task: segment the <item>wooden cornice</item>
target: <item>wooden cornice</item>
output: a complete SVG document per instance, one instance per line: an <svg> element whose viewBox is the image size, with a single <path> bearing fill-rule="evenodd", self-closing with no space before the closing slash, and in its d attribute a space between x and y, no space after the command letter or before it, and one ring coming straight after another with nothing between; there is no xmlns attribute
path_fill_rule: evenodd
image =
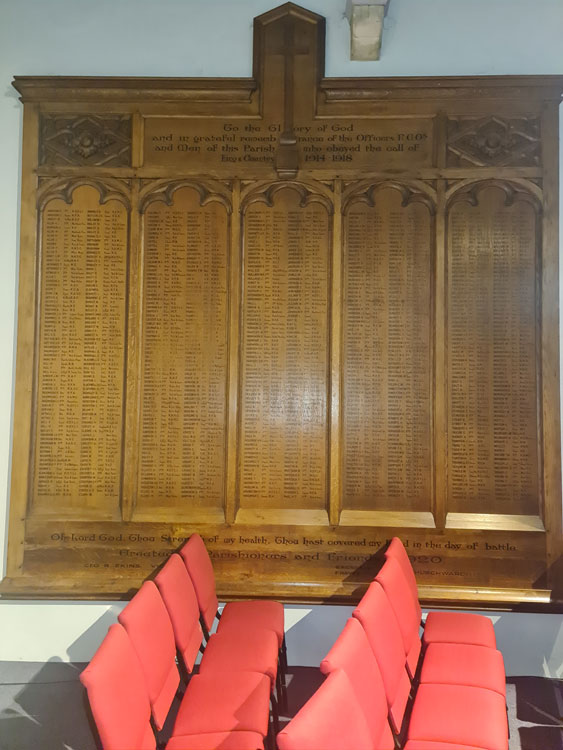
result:
<svg viewBox="0 0 563 750"><path fill-rule="evenodd" d="M21 95L22 102L68 101L95 102L102 100L116 102L173 102L192 101L249 103L257 86L256 80L249 78L187 78L87 77L45 76L16 76L11 84Z"/></svg>
<svg viewBox="0 0 563 750"><path fill-rule="evenodd" d="M253 78L168 78L146 77L15 76L12 84L21 96L22 102L52 102L65 101L80 102L101 101L126 103L145 102L181 102L185 101L249 103L260 84ZM563 94L563 76L557 75L512 76L418 77L356 78L323 78L320 83L320 94L327 102L382 101L433 99L453 100L468 97L540 100L560 100Z"/></svg>

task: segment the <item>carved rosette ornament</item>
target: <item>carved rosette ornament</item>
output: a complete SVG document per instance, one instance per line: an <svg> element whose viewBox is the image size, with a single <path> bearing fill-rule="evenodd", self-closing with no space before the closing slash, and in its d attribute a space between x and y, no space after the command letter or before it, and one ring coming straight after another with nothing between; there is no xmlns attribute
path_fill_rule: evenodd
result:
<svg viewBox="0 0 563 750"><path fill-rule="evenodd" d="M40 164L57 166L70 165L105 166L131 166L131 117L118 115L87 115L76 117L45 115L41 120L40 153Z"/></svg>
<svg viewBox="0 0 563 750"><path fill-rule="evenodd" d="M493 115L482 119L461 117L449 119L448 124L447 166L538 166L540 162L540 127L538 118L518 118L506 120Z"/></svg>

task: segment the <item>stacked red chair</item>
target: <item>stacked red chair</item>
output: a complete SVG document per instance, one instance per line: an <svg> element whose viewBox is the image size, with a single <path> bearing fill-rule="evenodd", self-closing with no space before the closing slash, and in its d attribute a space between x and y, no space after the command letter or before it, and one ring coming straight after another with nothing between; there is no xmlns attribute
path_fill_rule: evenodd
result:
<svg viewBox="0 0 563 750"><path fill-rule="evenodd" d="M227 603L220 615L218 611L218 600L212 563L202 538L197 534L192 534L179 552L185 563L196 593L205 637L208 638L216 617L218 618L217 633L230 637L235 641L239 638L241 633L252 634L259 639L264 630L274 631L277 639L279 652L279 695L282 706L286 709L287 703L285 684L285 678L287 667L287 657L284 626L284 612L282 603L266 600L237 601Z"/></svg>
<svg viewBox="0 0 563 750"><path fill-rule="evenodd" d="M203 649L203 634L199 619L199 609L196 594L190 577L182 559L178 554L173 553L154 579L167 610L172 624L176 646L185 675L191 674L199 651L204 652L199 668L199 675L217 674L224 672L257 672L265 675L270 679L272 694L271 698L274 717L274 730L277 731L278 717L277 702L274 691L278 683L278 642L275 632L268 630L249 632L237 632L235 640L227 630L211 635Z"/></svg>
<svg viewBox="0 0 563 750"><path fill-rule="evenodd" d="M368 675L379 673L383 679L388 706L394 730L400 725L399 738L404 741L404 750L457 750L476 747L482 750L508 750L508 730L504 699L498 692L484 688L449 684L420 684L415 695L409 721L405 723L406 707L404 673L406 669L406 655L400 658L401 633L397 629L392 649L382 640L376 655L363 628L357 618L351 618L327 656L321 664L321 671L326 675L340 668L345 671L357 696L368 693ZM385 629L386 636L392 635L393 629L388 623Z"/></svg>
<svg viewBox="0 0 563 750"><path fill-rule="evenodd" d="M508 730L505 700L505 674L502 656L496 648L490 620L476 616L447 617L433 629L433 636L440 634L445 640L430 640L423 644L420 637L420 606L412 588L416 582L406 554L402 560L395 543L384 564L320 667L328 679L278 736L278 750L388 750L394 746L406 750L508 750ZM454 623L460 622L457 642ZM406 560L411 572L408 577L404 570Z"/></svg>
<svg viewBox="0 0 563 750"><path fill-rule="evenodd" d="M467 644L435 643L426 648L417 680L420 684L458 684L489 689L498 692L504 699L506 685L504 664L502 654L495 649ZM390 602L384 590L376 579L370 586L353 614L363 627L377 659L391 658L394 648L398 653L397 659L406 660L406 653L400 627ZM385 650L381 654L377 653L383 646ZM416 630L413 637L418 637ZM408 684L410 692L410 679ZM407 673L403 677L403 683Z"/></svg>
<svg viewBox="0 0 563 750"><path fill-rule="evenodd" d="M496 648L496 641L493 626L491 620L484 616L470 613L448 612L432 612L427 615L424 625L423 642L424 646L434 642L451 643L464 643L492 648ZM393 559L397 562L404 579L401 588L397 587L395 591L395 596L409 596L414 604L420 624L422 614L418 598L418 592L415 574L404 546L399 537L393 537L385 553L386 560Z"/></svg>
<svg viewBox="0 0 563 750"><path fill-rule="evenodd" d="M174 723L173 736L184 736L215 732L233 732L242 731L260 735L264 739L268 735L271 682L266 675L249 671L241 672L228 671L217 673L193 676L188 683ZM175 662L176 650L173 628L165 605L154 582L146 581L118 617L125 629L141 666L148 692L153 720L157 729L161 729L168 714L180 683L180 676Z"/></svg>
<svg viewBox="0 0 563 750"><path fill-rule="evenodd" d="M146 581L118 617L119 623L112 627L81 678L87 690L92 712L104 750L154 750L157 746L156 738L168 721L166 750L256 750L274 750L274 736L278 729L278 696L285 698L285 686L281 681L278 657L285 654L283 606L275 602L241 602L228 606L217 633L208 635L218 607L211 562L201 538L195 534L184 547L182 556L173 554L152 581ZM181 702L172 722L171 708L176 698ZM203 654L196 674L195 665L200 650ZM182 682L186 685L182 695L179 690ZM270 722L270 704L272 708L273 726ZM171 735L168 729L173 722Z"/></svg>
<svg viewBox="0 0 563 750"><path fill-rule="evenodd" d="M80 679L87 690L90 707L102 745L105 750L122 750L126 748L136 748L140 750L156 750L156 741L150 722L151 708L141 667L126 632L121 625L115 624L110 627L106 636L88 666L80 675Z"/></svg>
<svg viewBox="0 0 563 750"><path fill-rule="evenodd" d="M124 628L119 623L111 626L104 640L88 666L79 677L87 690L90 707L98 732L103 750L156 750L157 744L151 724L151 705L143 671L135 650ZM166 750L264 750L263 737L259 734L241 731L209 732L187 736L173 735L166 746Z"/></svg>

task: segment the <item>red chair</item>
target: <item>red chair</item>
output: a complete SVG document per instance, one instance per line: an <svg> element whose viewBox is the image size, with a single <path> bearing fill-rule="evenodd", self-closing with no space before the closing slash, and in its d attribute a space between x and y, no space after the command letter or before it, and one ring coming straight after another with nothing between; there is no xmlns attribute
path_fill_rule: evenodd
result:
<svg viewBox="0 0 563 750"><path fill-rule="evenodd" d="M197 534L192 534L189 539L179 551L183 559L192 580L197 597L201 615L206 629L210 631L215 617L218 616L218 600L216 594L215 581L212 563L202 538ZM254 627L272 630L276 633L280 646L283 650L284 636L284 615L282 603L265 600L252 600L227 603L221 614L218 629L235 626L242 626L247 629Z"/></svg>
<svg viewBox="0 0 563 750"><path fill-rule="evenodd" d="M80 679L86 688L91 709L103 750L155 750L157 746L153 730L150 723L151 707L141 666L126 631L119 623L112 626L87 668L82 672ZM263 742L260 735L244 732L210 733L185 737L172 737L165 750L263 750Z"/></svg>
<svg viewBox="0 0 563 750"><path fill-rule="evenodd" d="M186 672L191 674L203 640L203 633L199 620L199 609L194 589L182 559L173 553L154 579L168 612L173 629L177 649Z"/></svg>
<svg viewBox="0 0 563 750"><path fill-rule="evenodd" d="M336 670L331 674L277 737L278 750L394 750L394 742L387 723L385 701L383 696L378 705L379 713L377 722L373 720L374 707L369 720L364 714L349 679L343 670Z"/></svg>
<svg viewBox="0 0 563 750"><path fill-rule="evenodd" d="M230 630L234 633L270 630L276 634L280 656L279 662L281 702L286 706L285 677L287 666L287 656L284 626L284 612L282 603L266 600L259 600L228 602L219 616L214 574L212 563L202 538L197 534L192 534L189 539L182 547L179 552L183 559L195 589L201 616L204 633L207 640L215 618L219 619L217 633L224 633Z"/></svg>
<svg viewBox="0 0 563 750"><path fill-rule="evenodd" d="M501 653L493 649L465 644L448 644L436 643L429 646L425 652L419 679L420 683L451 684L479 687L496 691L505 697L505 675L503 659ZM404 665L406 657L399 626L388 598L376 580L370 586L353 614L360 622L367 636L377 661L394 659L396 664L400 662ZM392 686L386 686L387 694L394 694L396 689ZM385 681L387 672L382 669L382 673ZM401 674L397 668L403 680L404 669ZM394 713L391 708L392 718Z"/></svg>
<svg viewBox="0 0 563 750"><path fill-rule="evenodd" d="M407 743L404 750L413 750L414 742L434 742L440 749L449 747L466 750L466 747L482 748L486 750L508 750L508 730L505 703L501 695L493 691L474 687L454 685L428 684L419 686L414 703L408 729L408 738L411 744Z"/></svg>
<svg viewBox="0 0 563 750"><path fill-rule="evenodd" d="M249 732L232 732L230 733L212 733L195 736L181 737L173 737L167 744L165 750L264 750L264 744L260 736Z"/></svg>
<svg viewBox="0 0 563 750"><path fill-rule="evenodd" d="M116 624L110 627L106 636L89 664L80 676L81 683L86 687L92 715L104 750L124 750L129 747L138 750L155 750L157 746L150 722L151 708L141 667L123 626Z"/></svg>
<svg viewBox="0 0 563 750"><path fill-rule="evenodd" d="M145 678L153 719L157 729L161 731L180 684L180 676L175 662L176 652L172 627L162 600L154 583L146 581L118 616L118 620L125 629L135 651Z"/></svg>
<svg viewBox="0 0 563 750"><path fill-rule="evenodd" d="M388 705L390 721L394 732L399 735L411 689L411 683L406 668L406 656L399 626L384 591L377 582L373 582L352 614L362 627L378 665L382 676Z"/></svg>
<svg viewBox="0 0 563 750"><path fill-rule="evenodd" d="M251 633L227 631L211 635L204 650L202 646L203 634L199 619L199 607L191 579L181 557L173 553L154 579L168 612L172 625L175 640L182 664L187 674L191 673L199 650L203 650L203 655L199 669L199 675L216 674L226 672L258 672L266 675L270 678L273 691L277 683L278 642L275 633L269 630ZM272 693L272 703L276 726L278 718L277 703Z"/></svg>
<svg viewBox="0 0 563 750"><path fill-rule="evenodd" d="M496 642L493 625L490 619L482 615L469 613L449 612L430 612L426 619L422 641L425 646L431 643L439 642L454 643L464 643L488 647L496 649ZM413 569L404 545L399 538L394 537L385 553L386 560L393 559L398 563L405 579L405 583L416 605L420 622L422 613L419 605L417 584Z"/></svg>
<svg viewBox="0 0 563 750"><path fill-rule="evenodd" d="M500 651L487 647L469 644L431 643L425 650L419 680L420 684L457 684L484 688L498 692L506 701L506 677L503 657Z"/></svg>
<svg viewBox="0 0 563 750"><path fill-rule="evenodd" d="M219 675L197 675L189 681L174 724L173 736L181 736L211 733L240 731L251 732L264 738L268 734L269 720L270 680L265 675L251 672L237 673L232 672ZM148 580L141 588L118 617L127 632L139 661L149 695L153 718L157 728L161 730L179 683L179 674L175 662L176 651L173 628L164 603L155 584Z"/></svg>
<svg viewBox="0 0 563 750"><path fill-rule="evenodd" d="M393 558L386 560L375 579L385 592L394 612L403 639L407 668L410 678L414 679L422 646L419 634L420 619L418 609L411 596L399 565Z"/></svg>
<svg viewBox="0 0 563 750"><path fill-rule="evenodd" d="M357 620L350 618L333 646L320 665L321 672L326 675L340 669L344 671L349 680L362 714L367 718L370 730L370 736L377 737L380 744L388 744L392 734L388 722L382 725L381 718L382 707L385 716L385 707L388 702L381 673L361 625Z"/></svg>
<svg viewBox="0 0 563 750"><path fill-rule="evenodd" d="M467 746L481 748L485 750L508 750L508 730L504 700L500 694L492 690L458 685L426 684L419 686L413 705L407 732L407 740L449 744L458 748ZM321 662L321 671L326 674L342 668L348 676L364 712L369 711L370 691L370 675L381 673L379 681L383 678L383 685L401 684L401 676L390 672L404 670L404 665L397 664L395 659L382 658L378 663L363 629L358 620L351 617L327 657ZM404 720L394 696L390 692L387 696L387 704L397 709L394 713L393 724L402 724ZM412 745L407 744L408 750L413 750Z"/></svg>

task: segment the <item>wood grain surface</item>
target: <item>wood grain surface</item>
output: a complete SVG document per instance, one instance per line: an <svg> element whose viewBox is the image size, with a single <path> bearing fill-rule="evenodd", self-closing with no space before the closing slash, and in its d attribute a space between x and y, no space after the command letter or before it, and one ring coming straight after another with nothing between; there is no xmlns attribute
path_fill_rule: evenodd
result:
<svg viewBox="0 0 563 750"><path fill-rule="evenodd" d="M324 79L324 18L288 3L255 19L253 78L245 79L16 78L24 109L19 301L8 572L0 587L3 596L94 598L127 596L196 530L207 541L221 597L274 596L290 601L355 601L378 570L384 545L394 534L403 538L427 602L507 607L518 602L556 606L563 601L558 320L558 109L563 79L547 76L387 79Z"/></svg>

